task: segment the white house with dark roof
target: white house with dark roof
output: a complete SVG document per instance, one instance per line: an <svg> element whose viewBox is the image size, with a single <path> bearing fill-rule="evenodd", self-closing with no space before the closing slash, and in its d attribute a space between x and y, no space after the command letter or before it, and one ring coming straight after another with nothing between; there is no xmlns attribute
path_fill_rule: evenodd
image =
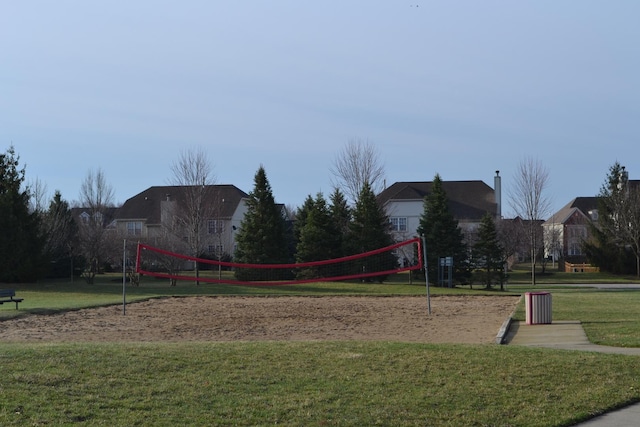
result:
<svg viewBox="0 0 640 427"><path fill-rule="evenodd" d="M466 232L472 232L476 230L485 214L489 213L499 218L501 214L501 178L497 170L493 189L481 180L463 181L442 181L442 187L448 198L450 211L458 222L461 229ZM397 182L382 191L378 196L378 201L383 205L392 225L393 234L396 241L400 241L417 236L420 219L424 211L424 198L431 193L432 182Z"/></svg>

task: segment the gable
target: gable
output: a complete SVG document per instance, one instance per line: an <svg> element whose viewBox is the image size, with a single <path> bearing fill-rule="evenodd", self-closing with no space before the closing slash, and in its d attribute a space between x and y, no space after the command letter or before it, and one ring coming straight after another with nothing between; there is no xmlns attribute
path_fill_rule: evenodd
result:
<svg viewBox="0 0 640 427"><path fill-rule="evenodd" d="M558 223L565 224L575 215L581 215L587 221L591 216L590 212L597 211L597 197L576 197L549 218L545 223Z"/></svg>
<svg viewBox="0 0 640 427"><path fill-rule="evenodd" d="M493 214L497 213L497 206L494 190L483 182L479 181L442 181L442 187L447 196L449 209L455 218L460 221L480 221L484 214L488 212ZM431 194L432 182L396 182L378 195L378 201L385 206L392 204L397 206L402 203L419 201L422 203L425 197Z"/></svg>

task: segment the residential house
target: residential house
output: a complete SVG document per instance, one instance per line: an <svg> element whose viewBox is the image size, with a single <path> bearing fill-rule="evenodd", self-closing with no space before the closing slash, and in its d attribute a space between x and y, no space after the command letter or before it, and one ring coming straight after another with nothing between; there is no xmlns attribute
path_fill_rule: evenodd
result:
<svg viewBox="0 0 640 427"><path fill-rule="evenodd" d="M115 227L115 223L114 221L118 211L118 207L107 207L102 209L98 212L93 212L91 208L83 207L75 207L71 209L71 214L79 224L90 224L93 215L95 221L94 224L101 224L103 229L111 229Z"/></svg>
<svg viewBox="0 0 640 427"><path fill-rule="evenodd" d="M545 255L555 260L562 259L571 261L573 263L582 263L586 262L585 256L583 250L583 242L589 239L590 235L590 224L598 221L598 206L597 197L576 197L549 218L543 225L545 245Z"/></svg>
<svg viewBox="0 0 640 427"><path fill-rule="evenodd" d="M168 229L184 234L180 238L187 240L186 230L181 230L175 226L179 207L185 205L185 195L190 186L153 186L127 200L118 211L115 219L116 227L120 233L131 238L138 238L147 242L152 245L160 245ZM208 201L210 208L204 221L203 240L206 250L210 255L219 256L233 253L235 246L235 231L239 228L246 211L246 200L249 196L243 191L232 185L212 185L207 187Z"/></svg>
<svg viewBox="0 0 640 427"><path fill-rule="evenodd" d="M442 188L446 192L449 202L449 209L463 231L468 234L476 231L484 214L489 213L499 218L501 217L501 178L497 170L494 182L495 188L492 188L482 181L478 180L468 181L442 181ZM378 196L378 200L383 206L391 222L393 236L396 241L402 241L417 236L417 231L424 208L424 200L431 192L432 182L397 182L382 191Z"/></svg>

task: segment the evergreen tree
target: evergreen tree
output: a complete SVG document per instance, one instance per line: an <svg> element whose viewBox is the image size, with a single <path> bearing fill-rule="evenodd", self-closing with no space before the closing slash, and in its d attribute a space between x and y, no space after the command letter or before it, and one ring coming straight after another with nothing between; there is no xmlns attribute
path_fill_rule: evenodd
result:
<svg viewBox="0 0 640 427"><path fill-rule="evenodd" d="M502 288L504 267L503 260L503 249L500 243L495 223L492 214L486 213L482 219L478 231L478 239L473 247L473 256L474 266L482 271L482 281L487 289L490 289L494 282L499 282Z"/></svg>
<svg viewBox="0 0 640 427"><path fill-rule="evenodd" d="M345 196L340 189L336 188L335 189L331 196L330 213L331 219L336 229L338 239L337 246L339 250L337 253L337 257L345 256L348 252L347 244L350 225L352 218L352 213Z"/></svg>
<svg viewBox="0 0 640 427"><path fill-rule="evenodd" d="M426 247L428 270L430 280L435 280L438 276L439 258L444 257L453 257L453 267L458 280L464 280L468 274L467 267L467 255L462 232L458 226L458 222L453 216L448 206L448 199L442 185L441 177L437 173L432 183L431 192L425 197L424 208L417 231L420 236L424 236Z"/></svg>
<svg viewBox="0 0 640 427"><path fill-rule="evenodd" d="M56 192L50 204L48 211L45 212L43 222L46 238L45 252L50 262L50 268L49 275L55 277L61 277L72 274L72 258L78 243L78 228L67 202L63 200L59 191Z"/></svg>
<svg viewBox="0 0 640 427"><path fill-rule="evenodd" d="M339 243L340 241L336 226L332 221L329 208L322 193L318 193L313 203L306 205L309 207L304 225L300 230L300 235L296 255L296 261L300 263L325 260L337 258L340 250ZM327 277L332 273L330 266L319 266L300 271L296 276L300 278Z"/></svg>
<svg viewBox="0 0 640 427"><path fill-rule="evenodd" d="M236 237L237 247L235 255L236 261L240 263L263 264L272 264L289 263L291 260L289 252L289 240L287 234L288 226L281 207L275 204L272 190L262 165L254 176L254 188L247 201L247 210ZM281 270L257 269L243 269L236 270L236 277L240 280L279 280L289 278L291 273L287 274Z"/></svg>
<svg viewBox="0 0 640 427"><path fill-rule="evenodd" d="M615 162L611 167L597 197L598 203L598 221L590 224L591 237L590 241L584 243L584 250L590 262L602 270L616 274L629 274L633 272L637 272L635 255L627 248L635 243L624 238L626 228L632 223L626 214L633 211L628 208L629 202L634 200L628 196L635 194L635 189L629 189L625 169L619 162Z"/></svg>
<svg viewBox="0 0 640 427"><path fill-rule="evenodd" d="M310 211L314 209L315 201L311 195L308 195L304 202L302 206L297 209L296 214L294 228L294 235L296 246L300 240L300 234L305 225Z"/></svg>
<svg viewBox="0 0 640 427"><path fill-rule="evenodd" d="M44 238L41 233L40 218L37 212L29 212L30 192L22 187L25 177L25 168L19 169L19 158L16 154L13 145L5 153L0 155L0 231L0 282L18 282L33 281L41 276L44 268L43 255Z"/></svg>
<svg viewBox="0 0 640 427"><path fill-rule="evenodd" d="M386 247L394 243L390 233L390 225L388 217L378 202L369 184L365 182L363 186L353 212L353 220L350 224L349 242L350 252L354 254L366 252ZM366 258L359 260L355 266L355 273L365 273L379 271L391 270L397 267L397 259L391 252L385 252L378 258ZM387 277L383 275L371 276L381 283Z"/></svg>

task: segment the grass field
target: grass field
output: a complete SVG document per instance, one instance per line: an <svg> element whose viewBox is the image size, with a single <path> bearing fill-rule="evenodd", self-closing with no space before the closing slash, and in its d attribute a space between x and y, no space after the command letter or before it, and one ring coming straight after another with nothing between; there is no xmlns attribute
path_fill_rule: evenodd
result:
<svg viewBox="0 0 640 427"><path fill-rule="evenodd" d="M491 345L436 345L386 342L239 342L235 343L141 344L2 344L0 353L4 374L0 389L0 425L273 425L358 426L367 425L398 426L568 426L606 410L640 400L640 357ZM582 320L592 341L613 345L640 346L639 291L611 292L569 288L558 285L552 287L554 319ZM382 285L334 283L276 288L181 284L171 289L165 281L144 280L138 288L127 287L127 301L171 295L228 294L335 294L424 295L424 284L410 284L402 277L396 282ZM0 306L0 317L122 303L122 281L116 276L104 276L96 284L49 282L16 286L19 296L26 298L17 312L14 305ZM431 293L479 294L480 290L431 288ZM518 293L528 290L526 286L509 286L508 291Z"/></svg>

